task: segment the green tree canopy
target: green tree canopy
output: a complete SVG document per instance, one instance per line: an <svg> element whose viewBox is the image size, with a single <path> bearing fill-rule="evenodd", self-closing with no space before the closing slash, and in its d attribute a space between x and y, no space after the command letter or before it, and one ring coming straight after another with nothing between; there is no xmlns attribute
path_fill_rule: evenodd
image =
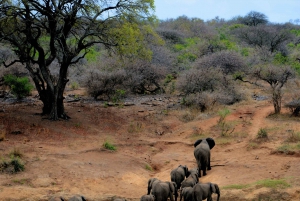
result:
<svg viewBox="0 0 300 201"><path fill-rule="evenodd" d="M10 66L17 62L22 63L28 70L35 84L37 90L44 105L43 110L43 114L49 114L51 119L68 118L64 111L63 102L63 94L67 81L67 73L69 66L76 63L86 55L95 44L101 44L104 48L122 55L131 56L141 56L144 58L151 58L151 53L148 49L147 45L149 41L157 41L158 38L151 26L157 21L153 14L154 8L154 0L75 0L71 1L67 0L15 0L10 1L6 0L0 0L0 42L10 43L16 57L3 63L6 67ZM51 69L55 63L59 68L59 75L56 77L51 74Z"/></svg>

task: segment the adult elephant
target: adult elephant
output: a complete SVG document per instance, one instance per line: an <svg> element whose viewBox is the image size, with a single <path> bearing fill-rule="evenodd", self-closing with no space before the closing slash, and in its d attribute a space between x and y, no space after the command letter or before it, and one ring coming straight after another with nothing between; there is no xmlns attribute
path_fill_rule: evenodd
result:
<svg viewBox="0 0 300 201"><path fill-rule="evenodd" d="M165 182L159 182L155 184L152 188L152 190L151 194L155 196L155 201L167 201L169 197L170 199L170 201L174 201L173 193L175 196L175 201L176 201L178 196L176 183L175 182L171 182L167 181Z"/></svg>
<svg viewBox="0 0 300 201"><path fill-rule="evenodd" d="M157 183L162 182L158 179L156 178L151 178L148 180L147 195L149 195L152 189Z"/></svg>
<svg viewBox="0 0 300 201"><path fill-rule="evenodd" d="M176 183L178 189L180 189L181 183L188 175L189 174L188 169L188 167L184 165L183 167L183 165L179 165L178 167L172 170L170 174L171 178L171 181Z"/></svg>
<svg viewBox="0 0 300 201"><path fill-rule="evenodd" d="M201 169L203 172L203 176L207 175L206 174L206 170L211 170L210 159L211 155L210 151L215 145L215 141L211 138L204 138L206 139L201 139L197 140L194 144L195 149L194 150L194 155L196 159L198 167L199 173L199 177L201 177Z"/></svg>
<svg viewBox="0 0 300 201"><path fill-rule="evenodd" d="M193 201L201 201L207 199L207 201L212 201L212 194L214 193L218 195L217 200L218 201L219 201L220 197L220 191L218 185L213 183L197 183L193 188Z"/></svg>

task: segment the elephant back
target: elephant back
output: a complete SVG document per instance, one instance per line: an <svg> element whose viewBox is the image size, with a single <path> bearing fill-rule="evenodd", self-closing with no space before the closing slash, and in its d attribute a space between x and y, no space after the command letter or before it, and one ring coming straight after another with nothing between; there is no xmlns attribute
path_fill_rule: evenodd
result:
<svg viewBox="0 0 300 201"><path fill-rule="evenodd" d="M171 176L171 181L176 183L178 189L179 187L180 189L181 182L185 179L187 172L188 171L185 171L184 167L181 166L177 167L178 168L172 170L170 174ZM187 169L186 166L185 168Z"/></svg>
<svg viewBox="0 0 300 201"><path fill-rule="evenodd" d="M205 155L210 152L210 149L208 144L206 143L201 143L195 147L194 152L195 157L196 157L200 155Z"/></svg>
<svg viewBox="0 0 300 201"><path fill-rule="evenodd" d="M182 193L184 198L184 201L192 201L193 199L193 187L186 187L182 189Z"/></svg>
<svg viewBox="0 0 300 201"><path fill-rule="evenodd" d="M171 193L173 193L170 190L170 182L161 182L157 183L154 187L153 185L152 192L152 193L155 197L155 201L166 201Z"/></svg>

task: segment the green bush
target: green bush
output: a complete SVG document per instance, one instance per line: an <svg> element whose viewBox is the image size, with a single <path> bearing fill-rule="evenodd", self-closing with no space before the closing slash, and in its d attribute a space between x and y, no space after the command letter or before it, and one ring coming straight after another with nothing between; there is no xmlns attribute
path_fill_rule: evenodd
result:
<svg viewBox="0 0 300 201"><path fill-rule="evenodd" d="M34 88L27 77L19 77L9 74L4 76L4 84L10 87L12 94L14 94L18 99L22 99L23 97L28 96L33 88Z"/></svg>
<svg viewBox="0 0 300 201"><path fill-rule="evenodd" d="M12 157L11 156L10 161L3 160L0 164L0 172L7 172L13 174L19 172L24 171L25 168L23 163L19 157Z"/></svg>
<svg viewBox="0 0 300 201"><path fill-rule="evenodd" d="M103 146L104 148L112 151L116 151L117 149L112 143L107 140L103 143Z"/></svg>

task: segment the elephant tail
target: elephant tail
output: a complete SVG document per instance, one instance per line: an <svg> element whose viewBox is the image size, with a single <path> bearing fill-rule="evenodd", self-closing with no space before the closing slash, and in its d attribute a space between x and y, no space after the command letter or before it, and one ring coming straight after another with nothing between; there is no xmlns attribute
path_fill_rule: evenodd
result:
<svg viewBox="0 0 300 201"><path fill-rule="evenodd" d="M218 201L219 201L220 197L220 190L217 184L215 184L216 194L218 195L217 200Z"/></svg>

